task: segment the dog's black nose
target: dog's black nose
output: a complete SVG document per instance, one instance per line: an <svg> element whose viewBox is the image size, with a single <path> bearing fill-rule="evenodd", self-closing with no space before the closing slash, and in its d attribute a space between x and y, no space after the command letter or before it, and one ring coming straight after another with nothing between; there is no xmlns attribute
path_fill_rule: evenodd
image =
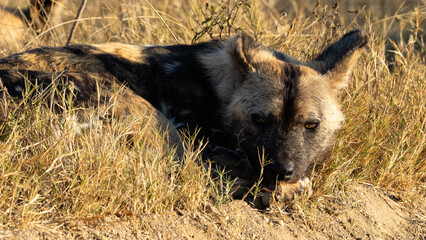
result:
<svg viewBox="0 0 426 240"><path fill-rule="evenodd" d="M264 180L269 183L273 183L278 180L279 181L288 181L292 180L294 172L295 172L295 167L294 163L290 161L280 163L276 162L272 164L270 164L265 167Z"/></svg>
<svg viewBox="0 0 426 240"><path fill-rule="evenodd" d="M282 180L287 181L291 179L294 171L295 170L295 166L292 162L288 161L285 161L287 162L276 164L278 165L277 169L278 168L276 172L277 172L277 176L278 180Z"/></svg>

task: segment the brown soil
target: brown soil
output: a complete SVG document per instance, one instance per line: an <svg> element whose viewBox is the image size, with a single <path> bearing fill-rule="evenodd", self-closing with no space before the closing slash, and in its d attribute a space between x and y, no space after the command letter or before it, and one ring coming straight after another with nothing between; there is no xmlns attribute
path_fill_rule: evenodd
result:
<svg viewBox="0 0 426 240"><path fill-rule="evenodd" d="M151 214L128 220L97 219L89 221L68 222L64 224L43 223L33 224L23 230L16 231L8 230L0 230L0 239L136 239L297 239L426 239L426 200L422 200L417 210L405 207L390 197L381 189L367 185L358 184L353 186L342 196L325 196L308 210L304 210L296 205L290 210L280 212L278 208L268 211L259 211L242 201L234 201L218 207L206 206L204 211L196 213L175 212L168 215L155 215Z"/></svg>

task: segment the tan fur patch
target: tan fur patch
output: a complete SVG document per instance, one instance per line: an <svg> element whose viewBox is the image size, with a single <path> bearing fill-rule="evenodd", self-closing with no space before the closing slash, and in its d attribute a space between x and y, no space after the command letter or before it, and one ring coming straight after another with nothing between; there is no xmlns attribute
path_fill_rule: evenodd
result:
<svg viewBox="0 0 426 240"><path fill-rule="evenodd" d="M19 64L13 67L15 69L23 69L41 71L50 71L54 72L59 71L78 71L99 72L103 72L107 70L103 66L102 62L94 56L90 56L82 58L80 57L75 57L66 52L56 52L47 56L35 53L25 53L17 57L23 62L24 66ZM11 67L3 66L3 70Z"/></svg>
<svg viewBox="0 0 426 240"><path fill-rule="evenodd" d="M231 100L230 98L234 89L240 86L238 79L239 73L235 68L229 66L233 65L232 59L230 57L227 49L229 45L224 44L216 51L207 54L197 56L200 60L208 70L207 72L212 80L220 99L225 103L227 103Z"/></svg>
<svg viewBox="0 0 426 240"><path fill-rule="evenodd" d="M107 43L103 44L97 44L91 45L98 48L103 52L109 53L126 59L130 61L139 63L143 63L143 56L142 51L143 47L136 45L125 44L119 43ZM96 51L93 52L96 53Z"/></svg>
<svg viewBox="0 0 426 240"><path fill-rule="evenodd" d="M299 109L299 121L302 123L307 120L320 117L319 113L321 109L323 119L322 119L322 124L326 124L327 129L331 129L335 130L340 128L341 121L345 119L340 109L340 105L337 100L332 85L331 87L328 78L322 75L310 68L302 66L301 65L302 75L299 81L299 85L300 97L297 108Z"/></svg>
<svg viewBox="0 0 426 240"><path fill-rule="evenodd" d="M327 73L327 76L330 80L330 84L335 88L333 89L339 90L347 86L348 80L353 67L356 63L363 49L358 49L360 50L357 50L351 55L345 59L335 66L335 68Z"/></svg>

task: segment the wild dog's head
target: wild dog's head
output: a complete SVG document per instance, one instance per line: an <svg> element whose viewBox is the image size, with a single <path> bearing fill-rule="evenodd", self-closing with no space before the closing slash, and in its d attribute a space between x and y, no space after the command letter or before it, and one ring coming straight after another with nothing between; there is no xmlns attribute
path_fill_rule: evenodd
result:
<svg viewBox="0 0 426 240"><path fill-rule="evenodd" d="M343 117L337 98L338 90L345 86L350 72L362 49L367 42L367 36L359 31L354 31L345 35L338 41L330 46L313 61L305 63L281 53L267 48L257 43L247 35L243 34L230 39L225 44L226 52L215 56L207 56L203 59L209 66L209 72L216 86L219 97L223 102L223 120L225 127L237 137L240 146L248 156L254 169L260 172L260 163L259 156L264 155L265 159L272 161L264 167L264 180L268 183L273 183L276 179L295 182L305 175L314 161L324 158L330 151L334 141L334 132L339 129Z"/></svg>

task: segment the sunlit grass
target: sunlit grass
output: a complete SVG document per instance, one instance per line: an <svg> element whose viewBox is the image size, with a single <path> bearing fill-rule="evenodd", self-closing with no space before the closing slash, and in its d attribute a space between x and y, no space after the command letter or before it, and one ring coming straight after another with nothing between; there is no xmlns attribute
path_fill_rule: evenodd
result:
<svg viewBox="0 0 426 240"><path fill-rule="evenodd" d="M168 147L163 132L152 130L157 127L141 116L135 116L107 119L95 109L83 109L75 107L72 99L64 91L60 92L54 88L47 92L39 92L33 87L18 105L9 96L3 95L2 108L6 114L2 119L0 153L0 193L0 220L2 224L17 226L24 225L29 222L47 219L67 219L72 218L85 219L110 215L139 216L144 213L161 212L168 210L195 210L210 201L213 197L219 200L227 197L218 191L207 170L199 164L199 156L202 146L198 148L194 147L194 137L187 137L186 152L181 156L177 156L175 148ZM53 107L45 102L55 92L58 103ZM133 136L131 145L129 145L129 136Z"/></svg>

